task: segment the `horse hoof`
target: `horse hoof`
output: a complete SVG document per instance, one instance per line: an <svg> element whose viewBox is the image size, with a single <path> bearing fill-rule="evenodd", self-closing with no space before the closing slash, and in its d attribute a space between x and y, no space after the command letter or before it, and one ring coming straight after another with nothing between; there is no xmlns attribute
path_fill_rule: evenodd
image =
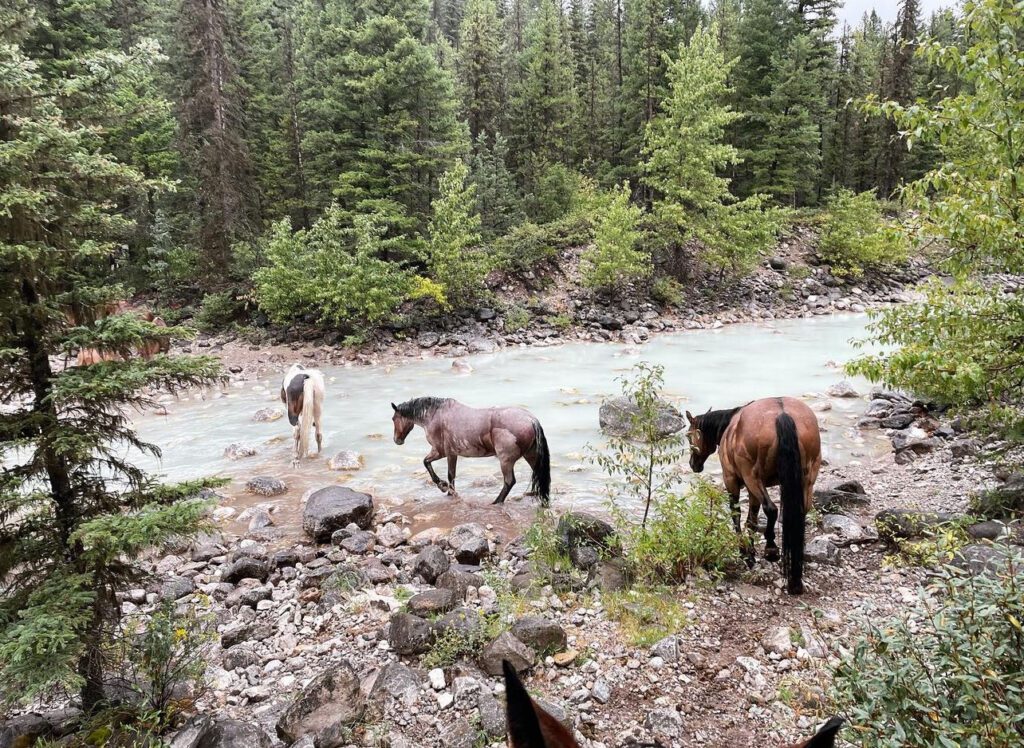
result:
<svg viewBox="0 0 1024 748"><path fill-rule="evenodd" d="M804 587L802 582L798 582L794 583L791 582L788 586L788 591L790 595L802 595L804 592Z"/></svg>
<svg viewBox="0 0 1024 748"><path fill-rule="evenodd" d="M494 499L496 500L491 504L494 505L503 504L505 499L499 498L498 499Z"/></svg>
<svg viewBox="0 0 1024 748"><path fill-rule="evenodd" d="M774 548L768 548L765 550L764 557L767 561L772 562L778 562L780 559L780 554L778 549L773 547Z"/></svg>
<svg viewBox="0 0 1024 748"><path fill-rule="evenodd" d="M744 560L748 568L749 569L753 569L755 565L755 558L751 555L746 557L745 555Z"/></svg>
<svg viewBox="0 0 1024 748"><path fill-rule="evenodd" d="M442 493L449 493L450 487L448 483L444 481L440 481L437 485L439 489Z"/></svg>

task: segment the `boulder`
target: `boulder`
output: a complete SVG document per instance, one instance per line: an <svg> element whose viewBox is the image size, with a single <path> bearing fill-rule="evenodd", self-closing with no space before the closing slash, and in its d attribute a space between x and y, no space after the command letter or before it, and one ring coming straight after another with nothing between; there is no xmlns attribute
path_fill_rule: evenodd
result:
<svg viewBox="0 0 1024 748"><path fill-rule="evenodd" d="M435 582L436 587L452 590L458 602L465 599L468 588L473 587L479 588L484 585L484 581L482 577L477 574L456 569L449 569L438 576Z"/></svg>
<svg viewBox="0 0 1024 748"><path fill-rule="evenodd" d="M601 555L615 555L618 551L614 528L608 523L590 514L582 512L565 512L559 518L556 528L556 533L558 540L558 550L569 555L574 564L580 569L590 569L598 560Z"/></svg>
<svg viewBox="0 0 1024 748"><path fill-rule="evenodd" d="M274 523L268 508L262 507L254 507L248 511L250 519L248 527L248 531L251 533L273 526ZM240 515L239 519L244 518Z"/></svg>
<svg viewBox="0 0 1024 748"><path fill-rule="evenodd" d="M237 460L257 455L259 451L256 447L239 443L233 443L224 449L224 456L231 460Z"/></svg>
<svg viewBox="0 0 1024 748"><path fill-rule="evenodd" d="M468 542L477 539L482 539L486 540L487 534L486 529L480 523L464 523L455 526L448 532L447 539L449 547L453 550L457 550Z"/></svg>
<svg viewBox="0 0 1024 748"><path fill-rule="evenodd" d="M600 561L590 569L586 585L589 588L597 588L605 592L612 592L622 590L629 586L629 575L625 563L618 559L614 559L610 561Z"/></svg>
<svg viewBox="0 0 1024 748"><path fill-rule="evenodd" d="M336 471L355 471L361 469L364 463L363 457L355 451L349 450L342 450L333 456L328 462L329 469Z"/></svg>
<svg viewBox="0 0 1024 748"><path fill-rule="evenodd" d="M448 570L450 565L449 559L442 549L437 546L432 545L426 547L414 558L412 566L412 573L421 577L429 584L434 584L440 576Z"/></svg>
<svg viewBox="0 0 1024 748"><path fill-rule="evenodd" d="M332 533L353 523L363 530L367 530L371 526L374 510L373 500L369 495L341 486L327 486L312 493L303 511L303 530L318 543L325 543L330 541Z"/></svg>
<svg viewBox="0 0 1024 748"><path fill-rule="evenodd" d="M223 668L228 671L248 668L249 666L262 664L262 659L249 644L238 644L225 651L223 655L222 664Z"/></svg>
<svg viewBox="0 0 1024 748"><path fill-rule="evenodd" d="M387 548L393 548L403 544L406 540L405 535L401 527L393 522L389 522L376 529L377 540L381 545Z"/></svg>
<svg viewBox="0 0 1024 748"><path fill-rule="evenodd" d="M376 541L376 537L372 532L361 530L351 533L346 537L342 538L338 544L345 550L353 554L362 555L372 551ZM332 534L332 542L334 542L334 537Z"/></svg>
<svg viewBox="0 0 1024 748"><path fill-rule="evenodd" d="M648 713L644 722L645 727L656 740L671 745L678 744L683 728L683 717L675 707L666 707L652 710Z"/></svg>
<svg viewBox="0 0 1024 748"><path fill-rule="evenodd" d="M194 717L170 739L169 748L271 748L271 738L252 721L243 721L200 714Z"/></svg>
<svg viewBox="0 0 1024 748"><path fill-rule="evenodd" d="M287 484L282 480L269 476L258 476L248 480L245 485L246 492L263 496L274 496L283 494L287 492Z"/></svg>
<svg viewBox="0 0 1024 748"><path fill-rule="evenodd" d="M433 633L436 638L451 632L459 634L465 640L471 640L482 638L484 625L482 614L476 610L466 607L458 607L441 617L433 623Z"/></svg>
<svg viewBox="0 0 1024 748"><path fill-rule="evenodd" d="M536 660L536 656L533 650L527 646L506 630L493 641L484 647L479 657L479 665L488 675L499 676L503 673L502 661L508 661L517 672L523 672L532 667Z"/></svg>
<svg viewBox="0 0 1024 748"><path fill-rule="evenodd" d="M284 410L280 408L263 408L255 412L253 416L253 421L263 423L275 422L284 416Z"/></svg>
<svg viewBox="0 0 1024 748"><path fill-rule="evenodd" d="M650 649L652 656L656 656L661 657L664 662L668 663L677 662L680 656L679 645L679 641L677 635L671 635L664 638L652 645Z"/></svg>
<svg viewBox="0 0 1024 748"><path fill-rule="evenodd" d="M827 514L822 517L822 527L825 532L833 536L835 543L840 546L848 545L865 541L865 532L859 522L842 514Z"/></svg>
<svg viewBox="0 0 1024 748"><path fill-rule="evenodd" d="M389 713L389 707L400 706L403 710L411 707L417 702L423 681L422 673L400 662L392 662L381 668L374 679L368 695L368 709L377 716L383 716Z"/></svg>
<svg viewBox="0 0 1024 748"><path fill-rule="evenodd" d="M787 656L795 651L791 629L787 626L779 626L771 629L761 640L761 645L766 652L773 653L782 656Z"/></svg>
<svg viewBox="0 0 1024 748"><path fill-rule="evenodd" d="M191 594L195 591L195 582L191 577L175 576L166 580L161 587L160 594L161 599L167 601L174 601Z"/></svg>
<svg viewBox="0 0 1024 748"><path fill-rule="evenodd" d="M623 395L603 402L599 410L599 423L602 433L610 436L623 437L628 437L633 429L633 418L638 414L638 405ZM665 437L682 431L685 427L685 418L673 405L659 400L656 421L657 433L659 437Z"/></svg>
<svg viewBox="0 0 1024 748"><path fill-rule="evenodd" d="M334 748L350 743L349 727L361 719L365 709L365 702L360 690L360 682L357 673L347 661L343 661L335 667L320 674L311 681L291 704L277 722L276 728L278 737L286 743L290 744L306 736L312 737L317 748Z"/></svg>
<svg viewBox="0 0 1024 748"><path fill-rule="evenodd" d="M504 705L497 700L489 691L484 690L479 692L476 700L480 726L490 741L496 741L506 738L506 714Z"/></svg>
<svg viewBox="0 0 1024 748"><path fill-rule="evenodd" d="M951 456L956 459L961 459L979 454L980 450L980 446L977 440L972 438L954 440L950 445Z"/></svg>
<svg viewBox="0 0 1024 748"><path fill-rule="evenodd" d="M414 596L408 600L407 605L409 612L419 617L429 617L445 613L453 609L457 602L453 592L448 589L435 589L425 591Z"/></svg>
<svg viewBox="0 0 1024 748"><path fill-rule="evenodd" d="M807 561L836 566L840 564L841 556L839 547L827 536L816 536L809 541L805 547L804 557Z"/></svg>
<svg viewBox="0 0 1024 748"><path fill-rule="evenodd" d="M853 387L850 381L844 381L830 385L826 390L826 394L831 397L840 398L856 398L860 396L859 392Z"/></svg>
<svg viewBox="0 0 1024 748"><path fill-rule="evenodd" d="M982 575L1007 575L1012 568L1015 574L1019 574L1024 562L1024 553L1020 549L1009 546L984 543L979 543L966 546L957 551L950 563L960 568L975 576Z"/></svg>
<svg viewBox="0 0 1024 748"><path fill-rule="evenodd" d="M53 733L53 726L40 713L28 713L10 719L0 725L0 748L26 748L35 744L39 739L51 737Z"/></svg>
<svg viewBox="0 0 1024 748"><path fill-rule="evenodd" d="M989 540L994 541L1006 535L1010 534L1010 528L1006 523L996 520L988 520L982 522L976 523L966 528L967 534L971 537L978 540Z"/></svg>
<svg viewBox="0 0 1024 748"><path fill-rule="evenodd" d="M566 649L567 637L565 630L556 622L543 616L531 615L519 619L511 628L511 632L518 640L542 654L548 654Z"/></svg>
<svg viewBox="0 0 1024 748"><path fill-rule="evenodd" d="M433 637L433 629L430 623L420 617L407 613L400 612L391 616L388 635L388 642L392 649L399 654L406 655L422 654L428 650Z"/></svg>
<svg viewBox="0 0 1024 748"><path fill-rule="evenodd" d="M236 589L229 593L225 599L225 605L229 608L241 605L255 608L261 601L270 599L272 592L272 586L262 584L256 579L247 578L240 581Z"/></svg>
<svg viewBox="0 0 1024 748"><path fill-rule="evenodd" d="M462 564L478 565L489 554L489 546L487 540L480 537L476 537L468 540L455 550L455 557L458 562Z"/></svg>
<svg viewBox="0 0 1024 748"><path fill-rule="evenodd" d="M271 570L268 562L259 558L247 556L241 556L222 567L220 572L222 581L234 584L245 578L256 579L262 582L266 580Z"/></svg>

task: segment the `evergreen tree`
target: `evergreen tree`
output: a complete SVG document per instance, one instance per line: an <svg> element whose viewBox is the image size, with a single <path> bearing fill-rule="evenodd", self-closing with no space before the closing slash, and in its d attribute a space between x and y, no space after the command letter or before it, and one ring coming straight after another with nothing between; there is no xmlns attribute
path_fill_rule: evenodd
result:
<svg viewBox="0 0 1024 748"><path fill-rule="evenodd" d="M634 280L649 276L653 270L650 253L635 248L639 239L638 222L642 215L641 209L630 202L630 188L628 184L623 184L608 196L599 199L593 245L586 250L581 257L582 280L585 286L615 294L626 284Z"/></svg>
<svg viewBox="0 0 1024 748"><path fill-rule="evenodd" d="M919 31L919 0L901 0L884 75L883 97L904 106L909 105L915 98L914 52ZM886 128L886 147L882 159L883 168L879 176L878 190L881 197L890 197L906 177L907 151L906 145L894 122L890 120Z"/></svg>
<svg viewBox="0 0 1024 748"><path fill-rule="evenodd" d="M471 137L475 140L482 134L492 137L502 130L507 108L505 83L503 70L501 25L495 0L468 0L459 33L459 46L457 62L463 113L469 128Z"/></svg>
<svg viewBox="0 0 1024 748"><path fill-rule="evenodd" d="M508 153L507 142L499 132L491 143L482 134L475 143L470 179L475 188L477 213L481 216L481 231L484 238L490 240L503 235L520 223L523 217L514 179L506 164Z"/></svg>
<svg viewBox="0 0 1024 748"><path fill-rule="evenodd" d="M0 575L5 589L0 600L0 699L29 701L56 687L78 688L87 713L105 700L105 653L120 611L116 594L136 579L132 561L145 549L195 530L206 505L182 499L197 487L161 487L124 457L124 444L157 454L157 448L140 441L132 431L127 412L152 402L143 392L151 388L180 388L208 383L218 375L213 360L158 357L147 362L130 356L131 349L181 330L158 328L131 315L116 315L94 323L94 309L124 293L108 277L107 257L130 226L114 208L119 198L147 187L141 172L115 160L105 149L97 112L117 112L116 93L154 64L140 47L130 54L108 50L62 55L61 65L38 65L25 54L24 28L34 23L23 4L0 8L0 152L0 306L0 398L6 404L0 423ZM60 370L54 363L80 347L95 347L126 359Z"/></svg>
<svg viewBox="0 0 1024 748"><path fill-rule="evenodd" d="M585 31L586 41L582 55L583 70L580 76L581 84L578 88L579 102L577 113L580 149L577 158L600 182L611 181L615 172L624 163L622 143L623 129L620 101L621 91L618 62L619 52L618 0L596 0L591 5Z"/></svg>
<svg viewBox="0 0 1024 748"><path fill-rule="evenodd" d="M483 281L490 268L485 255L479 251L481 220L476 208L475 185L467 183L468 169L460 160L440 180L439 196L433 202L431 219L428 228L428 266L433 279L441 285L446 307L459 309L467 307L479 298L484 289Z"/></svg>

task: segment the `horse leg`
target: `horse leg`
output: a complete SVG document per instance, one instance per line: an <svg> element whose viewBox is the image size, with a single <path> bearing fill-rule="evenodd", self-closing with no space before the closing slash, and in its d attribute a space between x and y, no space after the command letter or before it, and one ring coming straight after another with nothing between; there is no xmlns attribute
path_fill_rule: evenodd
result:
<svg viewBox="0 0 1024 748"><path fill-rule="evenodd" d="M501 467L504 483L503 487L498 496L493 503L498 504L503 503L516 482L514 471L514 463L503 459L501 462Z"/></svg>
<svg viewBox="0 0 1024 748"><path fill-rule="evenodd" d="M760 501L764 504L764 508L766 517L766 528L764 534L766 545L764 556L766 560L773 562L779 561L780 553L775 541L775 527L779 514L779 509L772 500L768 491L762 484L758 484L756 492L760 494ZM754 496L755 491L751 491L751 496ZM756 525L752 530L756 531Z"/></svg>
<svg viewBox="0 0 1024 748"><path fill-rule="evenodd" d="M293 427L293 452L292 467L294 468L298 466L300 459L300 426L297 425Z"/></svg>
<svg viewBox="0 0 1024 748"><path fill-rule="evenodd" d="M493 504L502 504L516 482L514 470L514 463L523 455L519 449L514 435L506 431L500 430L494 432L493 441L495 453L499 460L504 482L503 487Z"/></svg>
<svg viewBox="0 0 1024 748"><path fill-rule="evenodd" d="M443 492L447 492L449 488L448 484L440 479L433 468L432 463L444 456L440 452L436 447L432 447L431 452L424 458L423 463L435 485Z"/></svg>
<svg viewBox="0 0 1024 748"><path fill-rule="evenodd" d="M733 475L723 476L726 489L729 497L730 509L735 532L739 535L741 534L741 513L739 500L740 496L741 484Z"/></svg>
<svg viewBox="0 0 1024 748"><path fill-rule="evenodd" d="M455 481L456 477L457 455L449 455L447 459L448 467L447 473L448 485L448 494L452 496L456 495Z"/></svg>

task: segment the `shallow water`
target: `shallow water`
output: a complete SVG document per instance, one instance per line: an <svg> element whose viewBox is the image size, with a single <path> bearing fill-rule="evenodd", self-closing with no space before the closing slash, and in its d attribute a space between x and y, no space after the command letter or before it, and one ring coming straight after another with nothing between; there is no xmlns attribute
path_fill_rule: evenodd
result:
<svg viewBox="0 0 1024 748"><path fill-rule="evenodd" d="M331 367L323 370L327 381L323 457L305 460L295 471L290 466L291 430L285 418L272 423L256 423L251 418L258 408L279 407L279 379L238 383L224 390L166 402L167 415L143 415L135 421L141 436L163 448L162 461L139 457L140 465L176 480L218 475L233 479L227 491L235 508L256 504L273 505L278 526L295 526L300 498L307 489L338 482L364 491L426 524L473 520L490 521L495 512L488 507L500 488L500 473L495 458L461 459L458 468L459 500L446 498L431 485L421 462L428 449L422 430L416 428L402 447L392 443L391 403L423 395L452 396L472 406L515 405L530 409L543 423L552 454L553 502L556 507L598 508L606 501L600 471L585 459L588 445L599 449L605 442L598 428L598 409L602 399L619 391L616 380L641 360L665 366L665 395L679 407L696 411L734 406L761 396L794 395L814 403L827 401L823 390L844 378L838 367L855 353L850 340L862 336L867 319L863 314L750 324L657 336L645 345L570 343L548 348L517 348L463 358L474 370L465 374L452 368L452 359L430 357L383 367ZM865 437L852 426L867 404L863 399L832 399L832 409L818 414L823 430L824 458L834 465L867 458L884 448L878 435ZM244 495L244 480L256 475L277 475L289 484L288 494L269 499ZM366 461L362 470L350 473L329 471L326 459L344 448L358 451ZM525 509L532 499L515 506L529 482L529 466L520 461L506 519ZM234 461L224 457L225 447L236 442L259 448L259 455ZM709 460L707 473L717 475L717 459ZM867 382L853 380L859 391L867 392ZM434 466L444 476L444 460Z"/></svg>

